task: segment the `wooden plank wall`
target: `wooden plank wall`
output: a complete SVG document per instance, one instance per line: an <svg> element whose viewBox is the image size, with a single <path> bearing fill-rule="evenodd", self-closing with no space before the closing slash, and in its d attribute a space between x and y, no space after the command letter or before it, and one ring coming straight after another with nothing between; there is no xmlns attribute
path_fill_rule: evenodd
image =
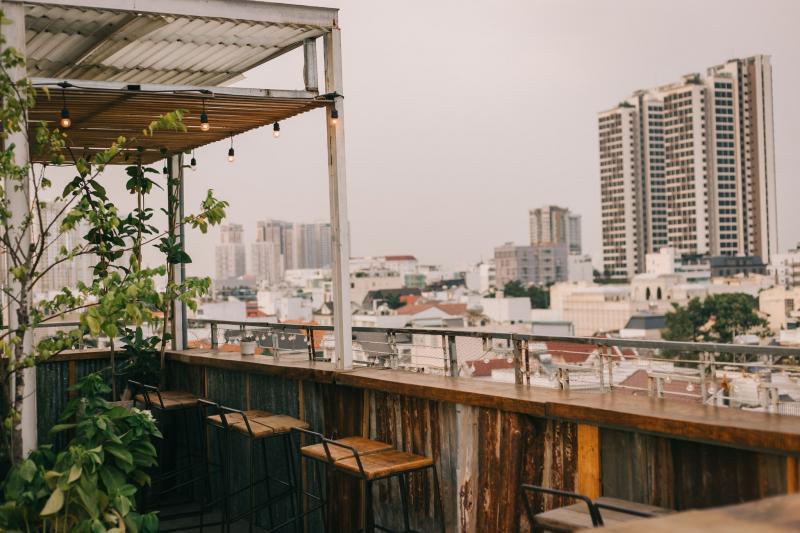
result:
<svg viewBox="0 0 800 533"><path fill-rule="evenodd" d="M362 435L392 443L397 448L434 457L443 497L446 532L530 532L518 486L527 483L578 491L591 496L606 495L678 509L701 508L755 499L775 494L800 491L800 469L796 458L551 419L500 410L306 380L290 379L170 362L167 368L172 389L188 390L236 408L257 408L304 418L316 432L337 436ZM317 479L323 480L330 498L328 531L352 531L358 528L362 485L348 476L318 474L312 466L303 465L307 486L315 491ZM39 434L54 423L53 416L67 400L66 386L82 375L102 366L98 361L73 361L41 365L39 375ZM424 532L437 531L439 519L430 472L412 475L409 486L413 528ZM402 526L401 509L397 482L378 481L373 492L374 516L378 524L397 529ZM238 447L234 482L244 484L246 477L246 449ZM532 502L536 512L563 504L551 497L534 497ZM308 517L307 531L320 530L320 514ZM271 448L268 457L283 457L281 448ZM256 468L263 470L259 455ZM277 512L284 517L289 508Z"/></svg>

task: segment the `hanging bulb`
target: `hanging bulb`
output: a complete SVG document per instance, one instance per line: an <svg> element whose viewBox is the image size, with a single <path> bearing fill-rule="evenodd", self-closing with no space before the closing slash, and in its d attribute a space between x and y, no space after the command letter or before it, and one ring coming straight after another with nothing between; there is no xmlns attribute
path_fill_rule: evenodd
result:
<svg viewBox="0 0 800 533"><path fill-rule="evenodd" d="M166 175L169 173L168 166L165 164L162 170L163 174Z"/></svg>
<svg viewBox="0 0 800 533"><path fill-rule="evenodd" d="M72 122L71 121L70 114L68 108L64 106L61 111L60 119L59 123L62 128L66 129L70 127Z"/></svg>
<svg viewBox="0 0 800 533"><path fill-rule="evenodd" d="M228 152L228 162L234 163L233 162L235 161L235 155L234 148L231 147Z"/></svg>
<svg viewBox="0 0 800 533"><path fill-rule="evenodd" d="M203 107L202 111L200 115L200 127L203 132L209 131L210 127L209 120L208 122L208 117L205 111L205 99L203 99Z"/></svg>
<svg viewBox="0 0 800 533"><path fill-rule="evenodd" d="M488 364L490 361L490 357L488 353L483 355L482 361L486 364Z"/></svg>
<svg viewBox="0 0 800 533"><path fill-rule="evenodd" d="M690 382L689 382L686 387L686 391L688 392L692 392L694 389L694 385Z"/></svg>
<svg viewBox="0 0 800 533"><path fill-rule="evenodd" d="M195 157L193 156L190 161L190 166L192 170L196 170L197 166L197 162Z"/></svg>
<svg viewBox="0 0 800 533"><path fill-rule="evenodd" d="M279 122L275 122L273 125L273 137L275 138L279 138L280 136L280 126Z"/></svg>
<svg viewBox="0 0 800 533"><path fill-rule="evenodd" d="M336 125L338 121L338 110L334 106L331 111L331 124Z"/></svg>

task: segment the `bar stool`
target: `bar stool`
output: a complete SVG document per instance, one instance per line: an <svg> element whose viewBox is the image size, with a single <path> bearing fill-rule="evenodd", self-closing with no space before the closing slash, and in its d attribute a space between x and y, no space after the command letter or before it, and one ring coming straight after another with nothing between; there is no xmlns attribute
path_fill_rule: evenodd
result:
<svg viewBox="0 0 800 533"><path fill-rule="evenodd" d="M371 493L372 483L379 480L397 477L400 488L404 522L404 532L411 532L408 500L407 495L407 476L414 472L431 469L434 483L434 496L439 511L441 532L445 531L443 507L436 468L432 458L407 452L396 450L389 444L360 437L351 437L334 440L310 432L322 442L301 448L301 455L317 461L323 462L336 470L364 481L364 490L362 494L362 527L360 531L373 532L377 529L391 531L384 527L371 522L371 515L367 507L372 503Z"/></svg>
<svg viewBox="0 0 800 533"><path fill-rule="evenodd" d="M672 513L671 509L606 497L601 497L593 500L586 496L578 493L528 484L521 484L526 513L534 533L548 531L559 533L569 533L579 530L602 527L606 525L616 525L630 521L644 519ZM529 495L536 493L551 495L579 501L573 504L534 514ZM601 514L601 508L606 512Z"/></svg>
<svg viewBox="0 0 800 533"><path fill-rule="evenodd" d="M334 462L351 456L350 451L335 447L333 449L327 448L323 441L325 436L317 432L300 428L293 428L293 432L298 436L300 451L301 467L303 459L313 461L315 468L315 477L318 483L317 487L318 495L311 494L300 487L300 493L313 499L317 500L317 504L303 512L302 516L310 514L317 510L321 510L323 527L326 522L326 510L327 500L320 473L320 467L326 468L332 466ZM353 447L362 455L384 451L392 450L394 446L390 444L361 437L348 437L336 440L336 442ZM318 443L303 445L301 435L311 436Z"/></svg>
<svg viewBox="0 0 800 533"><path fill-rule="evenodd" d="M151 492L151 496L163 496L195 482L192 472L196 464L194 459L200 457L192 452L190 432L190 414L198 412L198 397L192 393L183 391L162 391L157 387L131 380L127 381L133 393L133 406L140 404L153 413L156 419L166 425L167 420L171 419L171 432L164 431L164 438L157 441L160 473L152 479L154 485L179 476L188 471L190 480L181 482L155 493ZM168 444L173 444L177 450L179 440L183 440L183 454L176 453L174 469L163 471L163 460ZM180 464L181 455L185 464Z"/></svg>
<svg viewBox="0 0 800 533"><path fill-rule="evenodd" d="M229 525L247 516L250 532L254 529L256 512L266 506L270 522L268 532L275 531L293 523L296 530L298 517L296 490L298 485L291 443L291 432L293 428L304 429L308 428L308 424L302 420L261 410L239 410L224 406L219 406L219 415L212 416L207 419L210 424L218 424L225 429L225 453L221 462L224 481L227 485L224 491L227 500L249 489L249 507L237 516L227 516ZM231 455L230 437L234 435L244 437L248 445L249 467L249 482L247 486L233 490L230 486L230 469L227 460ZM287 479L283 480L269 474L270 463L266 444L271 439L281 440L287 466ZM273 504L286 498L290 499L292 517L278 525L274 524ZM264 466L264 478L258 478L255 465L256 447L259 442ZM256 486L263 482L265 484L267 500L260 503L256 503ZM276 495L272 495L270 484L273 481L285 486L286 490ZM225 508L230 509L230 505L226 502Z"/></svg>

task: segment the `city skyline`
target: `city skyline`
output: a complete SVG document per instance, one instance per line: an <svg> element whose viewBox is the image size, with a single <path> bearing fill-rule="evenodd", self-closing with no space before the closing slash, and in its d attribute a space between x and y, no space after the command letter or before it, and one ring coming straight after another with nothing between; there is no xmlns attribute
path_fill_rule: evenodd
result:
<svg viewBox="0 0 800 533"><path fill-rule="evenodd" d="M456 265L489 258L498 242L528 242L528 209L542 204L562 205L583 216L583 252L600 259L600 213L596 114L637 88L662 85L734 57L746 57L761 53L771 55L774 70L775 134L780 250L790 249L800 240L800 213L789 202L800 195L800 155L792 147L798 140L794 126L800 115L794 94L800 85L800 52L791 23L800 7L792 2L679 2L671 7L633 2L599 6L567 2L504 3L504 9L472 8L451 13L444 5L425 5L425 21L413 17L414 9L392 14L373 4L322 0L308 3L341 7L345 54L344 83L347 102L348 186L352 256L412 253L423 262ZM197 206L208 186L231 203L228 218L249 228L266 213L281 220L328 220L327 173L321 115L310 112L281 123L281 137L275 141L267 128L235 137L236 163L226 163L227 141L197 150L198 170L187 172L186 209ZM249 73L236 86L292 87L298 85L299 57L289 54ZM372 22L383 26L391 39L410 24L433 37L449 61L425 52L431 43L411 42L409 55L401 57L383 40L371 39ZM219 239L217 229L206 235L190 235L186 244L194 262L186 267L191 275L213 275L213 244ZM602 29L623 17L635 22L617 37ZM476 56L493 57L479 77L470 68ZM125 184L114 168L104 182L112 190ZM505 97L485 106L482 99L502 88ZM488 46L468 37L479 26ZM676 24L682 28L681 40L670 39ZM697 14L685 21L681 9ZM392 87L390 101L385 98L387 87Z"/></svg>

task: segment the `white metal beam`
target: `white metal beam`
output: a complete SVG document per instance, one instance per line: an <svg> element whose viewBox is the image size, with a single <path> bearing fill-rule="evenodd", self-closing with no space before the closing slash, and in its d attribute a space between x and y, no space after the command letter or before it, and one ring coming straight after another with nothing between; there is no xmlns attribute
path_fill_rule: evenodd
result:
<svg viewBox="0 0 800 533"><path fill-rule="evenodd" d="M312 99L318 97L318 91L300 90L285 90L226 87L198 85L143 84L128 82L100 81L86 80L33 77L29 79L35 86L48 86L53 89L57 84L65 81L79 88L102 90L125 91L131 86L137 86L141 92L197 92L199 96L206 98L213 98L213 96L240 96L262 98L305 99Z"/></svg>
<svg viewBox="0 0 800 533"><path fill-rule="evenodd" d="M332 244L332 262L335 347L336 363L337 369L351 370L353 365L352 340L352 324L349 268L350 248L345 159L344 114L343 97L337 96L332 105L327 108L326 116L329 163L329 190ZM334 29L324 36L324 59L326 92L330 93L335 92L340 95L343 91L342 76L341 37L339 29ZM331 114L334 109L338 112L338 118L334 123Z"/></svg>
<svg viewBox="0 0 800 533"><path fill-rule="evenodd" d="M338 9L321 7L262 2L255 0L57 0L6 0L6 2L33 5L51 5L63 8L74 7L126 12L193 17L242 20L256 22L267 22L277 24L292 24L316 26L322 28L333 28L337 26Z"/></svg>
<svg viewBox="0 0 800 533"><path fill-rule="evenodd" d="M23 256L32 253L25 244L31 241L30 223L24 222L30 207L30 182L26 179L20 188L20 183L9 179L4 184L5 193L11 213L12 241L19 236ZM37 445L36 370L34 366L23 370L24 390L20 391L14 390L15 395L21 394L23 399L19 422L22 432L22 455L27 456ZM10 20L10 24L4 24L0 30L5 39L6 46L15 49L24 56L26 48L26 39L24 9L22 5L0 1L0 7L3 11L3 16ZM6 143L15 145L14 156L16 165L26 165L29 160L29 151L26 131L10 134ZM19 326L17 314L19 304L11 300L9 303L8 322L9 331ZM23 338L23 350L26 355L33 353L33 340L32 331L28 330ZM20 296L21 285L12 279L9 272L5 272L7 286L11 288L11 293ZM23 79L26 75L24 66L9 73L12 79ZM30 306L32 296L28 293L25 298ZM11 261L7 258L7 267L10 271ZM20 235L19 230L24 227L26 229Z"/></svg>

